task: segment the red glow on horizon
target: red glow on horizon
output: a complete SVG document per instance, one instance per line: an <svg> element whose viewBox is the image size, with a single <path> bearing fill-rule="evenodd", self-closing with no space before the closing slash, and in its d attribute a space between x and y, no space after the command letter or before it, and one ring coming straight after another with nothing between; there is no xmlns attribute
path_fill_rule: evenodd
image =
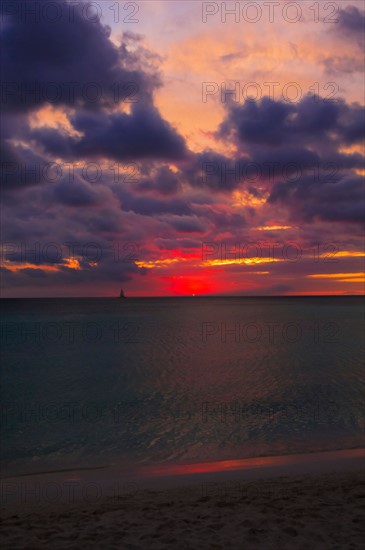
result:
<svg viewBox="0 0 365 550"><path fill-rule="evenodd" d="M204 276L197 276L176 276L166 277L166 281L168 281L168 293L175 295L184 295L188 296L195 295L203 295L208 294L219 293L219 289L214 286L212 282L207 280Z"/></svg>

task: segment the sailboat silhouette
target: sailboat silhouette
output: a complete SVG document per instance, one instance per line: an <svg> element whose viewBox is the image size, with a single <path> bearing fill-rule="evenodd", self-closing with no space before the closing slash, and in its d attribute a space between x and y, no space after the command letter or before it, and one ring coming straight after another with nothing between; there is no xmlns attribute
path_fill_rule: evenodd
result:
<svg viewBox="0 0 365 550"><path fill-rule="evenodd" d="M120 296L118 297L123 298L125 299L126 297L124 294L124 292L122 288L120 291Z"/></svg>

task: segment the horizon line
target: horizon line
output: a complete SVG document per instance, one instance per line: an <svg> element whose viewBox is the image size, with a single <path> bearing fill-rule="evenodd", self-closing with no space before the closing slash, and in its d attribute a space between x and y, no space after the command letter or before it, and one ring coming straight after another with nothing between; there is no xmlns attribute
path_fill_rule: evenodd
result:
<svg viewBox="0 0 365 550"><path fill-rule="evenodd" d="M326 297L330 298L337 297L365 297L365 293L359 293L357 294L297 294L255 295L237 295L229 294L225 295L219 294L204 294L194 295L190 294L184 295L151 295L143 296L139 295L133 296L125 296L124 299L156 299L195 298L199 299L200 298L322 298ZM65 295L67 296L10 296L6 297L0 296L0 300L22 299L26 300L27 299L114 299L124 301L120 299L120 297L115 295L111 296L71 296Z"/></svg>

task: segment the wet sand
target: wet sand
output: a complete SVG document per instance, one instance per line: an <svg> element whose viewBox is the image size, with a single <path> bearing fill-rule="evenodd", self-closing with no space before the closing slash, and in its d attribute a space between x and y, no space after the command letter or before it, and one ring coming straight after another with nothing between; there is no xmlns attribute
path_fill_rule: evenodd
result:
<svg viewBox="0 0 365 550"><path fill-rule="evenodd" d="M282 464L278 457L270 457L272 464L255 464L250 467L227 471L227 464L219 469L217 462L207 475L207 468L196 468L196 475L185 471L164 477L161 468L145 479L122 476L117 485L105 476L101 484L102 471L57 473L20 478L10 478L2 481L2 548L11 549L150 549L278 549L328 549L335 550L363 548L365 519L364 506L365 501L363 455L355 451L339 458L315 455L312 461L292 457L291 467L287 456ZM273 461L277 465L273 473Z"/></svg>

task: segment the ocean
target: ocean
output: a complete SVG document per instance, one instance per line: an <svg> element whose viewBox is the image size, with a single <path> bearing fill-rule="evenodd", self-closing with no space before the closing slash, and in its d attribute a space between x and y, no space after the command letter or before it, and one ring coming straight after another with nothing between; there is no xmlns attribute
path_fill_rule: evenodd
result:
<svg viewBox="0 0 365 550"><path fill-rule="evenodd" d="M119 464L123 466L200 462L364 447L364 393L363 383L364 335L363 298L350 297L211 297L173 298L7 299L1 300L3 319L1 326L1 460L3 475L22 474L72 468L85 468Z"/></svg>

